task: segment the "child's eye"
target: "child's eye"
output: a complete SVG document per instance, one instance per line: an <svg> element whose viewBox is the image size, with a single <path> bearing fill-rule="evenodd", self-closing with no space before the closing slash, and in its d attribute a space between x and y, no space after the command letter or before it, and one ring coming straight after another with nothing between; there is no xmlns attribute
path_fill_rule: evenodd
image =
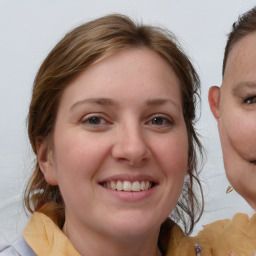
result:
<svg viewBox="0 0 256 256"><path fill-rule="evenodd" d="M247 98L244 100L244 103L249 104L255 104L256 102L256 96L251 97Z"/></svg>

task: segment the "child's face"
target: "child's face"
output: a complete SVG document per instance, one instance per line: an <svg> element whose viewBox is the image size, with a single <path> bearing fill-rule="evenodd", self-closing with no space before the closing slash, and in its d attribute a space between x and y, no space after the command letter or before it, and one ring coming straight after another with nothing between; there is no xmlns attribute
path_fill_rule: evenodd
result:
<svg viewBox="0 0 256 256"><path fill-rule="evenodd" d="M139 236L152 233L158 234L160 226L174 207L182 190L184 178L186 172L188 156L188 142L186 126L183 117L181 96L179 80L168 64L153 51L143 48L122 51L99 62L80 74L66 89L62 96L58 111L53 137L53 145L52 154L48 154L46 167L43 171L48 182L59 186L65 203L66 227L71 234L86 230L86 234L95 234L115 236Z"/></svg>
<svg viewBox="0 0 256 256"><path fill-rule="evenodd" d="M217 116L223 152L225 168L229 180L231 184L248 202L252 207L256 208L256 33L252 33L242 39L235 44L229 55L226 66L223 82L220 91L215 91L220 98L217 112ZM214 91L219 89L211 89L213 95ZM209 94L209 99L212 97Z"/></svg>

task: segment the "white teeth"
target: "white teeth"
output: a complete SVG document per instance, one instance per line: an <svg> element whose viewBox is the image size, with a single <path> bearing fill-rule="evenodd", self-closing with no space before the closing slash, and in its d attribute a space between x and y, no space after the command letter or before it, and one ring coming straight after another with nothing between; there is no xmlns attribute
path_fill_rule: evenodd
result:
<svg viewBox="0 0 256 256"><path fill-rule="evenodd" d="M142 181L140 185L140 189L142 190L145 190L146 186L144 185L146 185L144 181Z"/></svg>
<svg viewBox="0 0 256 256"><path fill-rule="evenodd" d="M109 189L121 191L130 192L130 191L137 192L148 190L152 187L152 182L148 181L136 181L132 182L128 181L123 181L117 180L119 181L115 181L105 182L101 185L104 185L102 186Z"/></svg>
<svg viewBox="0 0 256 256"><path fill-rule="evenodd" d="M127 181L124 181L123 186L123 190L128 192L131 191L132 191L132 187L131 182Z"/></svg>
<svg viewBox="0 0 256 256"><path fill-rule="evenodd" d="M121 181L117 181L116 185L116 189L119 191L122 191L123 189L123 185Z"/></svg>
<svg viewBox="0 0 256 256"><path fill-rule="evenodd" d="M148 181L146 181L145 186L145 190L148 190L151 186L153 184Z"/></svg>
<svg viewBox="0 0 256 256"><path fill-rule="evenodd" d="M116 190L116 185L114 181L111 181L110 184L110 188L114 190Z"/></svg>
<svg viewBox="0 0 256 256"><path fill-rule="evenodd" d="M140 182L138 181L136 181L132 183L132 191L136 191L136 192L140 191Z"/></svg>

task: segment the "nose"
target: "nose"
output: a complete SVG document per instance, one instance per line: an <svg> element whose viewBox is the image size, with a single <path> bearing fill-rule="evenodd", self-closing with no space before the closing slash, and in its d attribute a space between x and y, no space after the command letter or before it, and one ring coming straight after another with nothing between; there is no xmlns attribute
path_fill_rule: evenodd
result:
<svg viewBox="0 0 256 256"><path fill-rule="evenodd" d="M126 162L130 165L135 166L139 166L141 165L148 160L151 154L149 146L147 145L147 141L145 137L145 134L143 134L143 129L139 125L135 127L134 125L129 125L131 126L126 125L125 127L120 127L116 137L115 140L112 150L112 157L118 161L120 161Z"/></svg>

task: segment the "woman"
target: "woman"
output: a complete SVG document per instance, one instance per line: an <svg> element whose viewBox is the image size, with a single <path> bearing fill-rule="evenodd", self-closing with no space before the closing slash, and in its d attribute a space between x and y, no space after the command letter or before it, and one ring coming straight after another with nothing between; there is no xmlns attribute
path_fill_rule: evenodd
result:
<svg viewBox="0 0 256 256"><path fill-rule="evenodd" d="M11 247L5 249L1 255L6 255L9 251L13 255L130 255L165 255L170 237L170 232L177 222L183 223L184 231L189 234L202 211L200 202L194 193L195 186L200 185L196 173L197 161L196 148L201 152L201 146L194 128L196 103L199 89L199 79L190 61L180 48L174 36L165 30L148 26L137 25L127 17L120 15L110 15L82 25L69 33L58 43L45 60L39 70L35 80L28 118L28 133L32 147L37 157L36 167L27 187L25 198L27 208L32 214L21 238ZM172 212L170 220L167 216Z"/></svg>
<svg viewBox="0 0 256 256"><path fill-rule="evenodd" d="M226 173L229 180L234 189L250 204L253 209L256 209L256 192L255 188L256 180L256 152L255 145L256 135L255 131L256 127L256 121L255 117L256 113L256 74L255 70L256 66L256 55L255 51L256 33L256 8L254 8L239 19L230 35L226 46L223 64L223 80L221 88L215 86L209 89L209 101L212 112L218 123L219 131L222 144L223 154Z"/></svg>
<svg viewBox="0 0 256 256"><path fill-rule="evenodd" d="M228 179L233 187L250 205L255 211L256 207L256 149L255 145L256 137L256 32L256 8L255 8L242 15L234 25L228 38L225 50L223 65L223 80L221 88L215 86L210 88L209 93L209 103L212 112L217 121L221 140L225 169ZM203 256L217 255L250 256L256 255L256 214L250 218L245 214L235 214L232 220L222 220L205 226L204 230L199 233L196 237L189 237L176 241L175 251L172 255L191 255L191 251L196 255L200 255L200 250Z"/></svg>

